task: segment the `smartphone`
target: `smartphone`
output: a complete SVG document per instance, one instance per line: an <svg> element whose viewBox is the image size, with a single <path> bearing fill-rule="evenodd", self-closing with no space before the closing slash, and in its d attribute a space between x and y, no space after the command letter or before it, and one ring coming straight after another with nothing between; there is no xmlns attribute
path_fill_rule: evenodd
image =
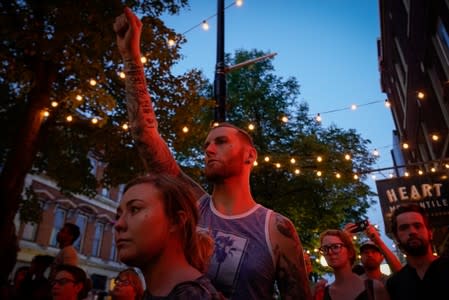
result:
<svg viewBox="0 0 449 300"><path fill-rule="evenodd" d="M367 228L369 224L368 220L363 220L354 224L357 226L350 232L355 233L363 231Z"/></svg>

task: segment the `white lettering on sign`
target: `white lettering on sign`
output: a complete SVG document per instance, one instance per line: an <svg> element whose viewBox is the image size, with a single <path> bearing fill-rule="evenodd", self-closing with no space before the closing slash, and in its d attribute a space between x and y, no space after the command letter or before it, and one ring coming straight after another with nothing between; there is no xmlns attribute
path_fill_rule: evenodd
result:
<svg viewBox="0 0 449 300"><path fill-rule="evenodd" d="M434 184L422 184L419 186L414 185L408 186L403 186L399 187L395 190L396 189L390 189L386 190L386 195L389 202L392 203L400 201L406 201L410 200L414 201L418 201L428 197L441 197L441 188L443 184L439 183Z"/></svg>

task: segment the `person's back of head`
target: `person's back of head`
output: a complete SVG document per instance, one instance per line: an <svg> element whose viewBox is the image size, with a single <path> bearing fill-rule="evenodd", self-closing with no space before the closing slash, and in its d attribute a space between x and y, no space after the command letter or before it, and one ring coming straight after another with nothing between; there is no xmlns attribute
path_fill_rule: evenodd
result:
<svg viewBox="0 0 449 300"><path fill-rule="evenodd" d="M65 223L64 226L68 231L73 238L72 242L70 243L72 244L79 238L80 234L80 229L76 224L70 223Z"/></svg>
<svg viewBox="0 0 449 300"><path fill-rule="evenodd" d="M49 266L50 266L54 259L54 257L49 255L36 255L33 259L31 264L33 271L33 273L38 274L43 274Z"/></svg>

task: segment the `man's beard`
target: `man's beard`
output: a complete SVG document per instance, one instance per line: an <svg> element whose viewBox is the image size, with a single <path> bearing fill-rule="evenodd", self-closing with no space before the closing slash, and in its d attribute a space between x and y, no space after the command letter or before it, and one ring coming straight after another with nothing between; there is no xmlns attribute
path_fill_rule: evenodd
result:
<svg viewBox="0 0 449 300"><path fill-rule="evenodd" d="M414 256L423 256L427 254L428 246L428 242L418 238L413 238L414 241L418 240L421 242L420 243L416 245L417 244L411 245L409 242L409 240L404 243L400 243L399 245L400 249L404 251L407 255Z"/></svg>
<svg viewBox="0 0 449 300"><path fill-rule="evenodd" d="M373 259L368 259L363 263L363 267L367 270L374 270L378 269L380 264L379 264Z"/></svg>

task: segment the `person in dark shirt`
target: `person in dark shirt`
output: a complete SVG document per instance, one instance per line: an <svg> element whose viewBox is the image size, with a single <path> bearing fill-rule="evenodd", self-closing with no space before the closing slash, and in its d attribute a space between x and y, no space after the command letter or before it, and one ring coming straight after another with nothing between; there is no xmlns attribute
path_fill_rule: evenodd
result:
<svg viewBox="0 0 449 300"><path fill-rule="evenodd" d="M432 250L432 232L430 228L429 221L423 209L419 205L409 204L397 208L392 214L391 219L392 232L400 250L407 256L407 264L398 272L392 275L387 281L386 286L392 300L449 299L449 259L436 256Z"/></svg>

